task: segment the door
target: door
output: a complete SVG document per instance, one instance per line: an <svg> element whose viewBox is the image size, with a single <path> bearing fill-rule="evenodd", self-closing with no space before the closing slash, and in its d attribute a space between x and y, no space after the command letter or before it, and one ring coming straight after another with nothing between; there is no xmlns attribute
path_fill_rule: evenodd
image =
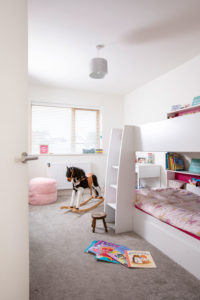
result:
<svg viewBox="0 0 200 300"><path fill-rule="evenodd" d="M9 300L25 300L29 299L28 292L28 215L27 188L27 181L26 164L20 163L20 157L21 153L27 150L27 143L26 139L27 133L27 109L28 101L27 84L28 80L27 73L27 5L26 0L7 0L0 3L0 105L0 166L1 170L0 175L0 273L0 299Z"/></svg>

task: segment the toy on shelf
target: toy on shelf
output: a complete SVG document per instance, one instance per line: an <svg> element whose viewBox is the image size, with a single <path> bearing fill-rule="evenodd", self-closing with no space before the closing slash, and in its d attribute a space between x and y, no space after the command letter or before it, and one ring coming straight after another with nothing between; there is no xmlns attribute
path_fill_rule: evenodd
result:
<svg viewBox="0 0 200 300"><path fill-rule="evenodd" d="M67 168L66 177L69 182L72 182L73 189L70 204L69 206L62 206L61 209L69 209L76 213L86 212L91 210L95 208L101 204L104 200L104 199L101 195L101 191L99 186L98 183L96 175L90 173L86 176L85 171L79 168L73 167ZM91 197L87 200L81 203L83 192L85 188L89 188L90 190ZM97 199L101 200L92 206L84 209L79 208L86 204L93 199ZM95 195L91 194L94 189ZM74 205L75 201L76 199L76 205Z"/></svg>
<svg viewBox="0 0 200 300"><path fill-rule="evenodd" d="M178 110L182 108L182 105L180 104L176 104L178 105L172 105L171 108L171 112Z"/></svg>
<svg viewBox="0 0 200 300"><path fill-rule="evenodd" d="M200 179L194 178L193 178L189 180L189 184L194 185L192 186L200 187Z"/></svg>
<svg viewBox="0 0 200 300"><path fill-rule="evenodd" d="M192 105L188 104L184 105L177 104L179 105L172 105L171 108L171 112L176 111L183 109L186 109L190 107Z"/></svg>

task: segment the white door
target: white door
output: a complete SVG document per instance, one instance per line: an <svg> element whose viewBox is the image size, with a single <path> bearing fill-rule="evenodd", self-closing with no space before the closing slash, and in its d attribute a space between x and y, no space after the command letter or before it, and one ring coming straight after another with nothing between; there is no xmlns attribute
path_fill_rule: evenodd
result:
<svg viewBox="0 0 200 300"><path fill-rule="evenodd" d="M29 300L28 291L28 219L27 182L26 164L22 164L19 159L22 152L27 150L27 144L26 140L27 132L27 97L28 99L27 86L28 79L27 70L27 5L26 0L8 0L0 2L0 166L1 170L0 175L0 299L5 300Z"/></svg>

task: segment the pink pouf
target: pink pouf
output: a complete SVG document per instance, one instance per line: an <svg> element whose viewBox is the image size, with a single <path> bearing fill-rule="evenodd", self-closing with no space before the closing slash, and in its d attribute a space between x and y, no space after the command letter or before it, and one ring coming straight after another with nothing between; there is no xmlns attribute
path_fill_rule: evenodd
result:
<svg viewBox="0 0 200 300"><path fill-rule="evenodd" d="M43 205L55 202L57 198L57 193L56 180L49 178L41 178L37 177L39 178L34 178L30 180L29 185L29 203L33 205Z"/></svg>

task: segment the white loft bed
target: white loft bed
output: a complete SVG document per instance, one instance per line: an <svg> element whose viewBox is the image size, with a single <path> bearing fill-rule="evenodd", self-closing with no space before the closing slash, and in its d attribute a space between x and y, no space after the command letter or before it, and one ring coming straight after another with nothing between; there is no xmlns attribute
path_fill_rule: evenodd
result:
<svg viewBox="0 0 200 300"><path fill-rule="evenodd" d="M199 279L200 279L200 241L181 231L167 224L162 222L155 218L133 207L133 231L135 232L151 243ZM194 114L166 120L154 123L142 125L135 132L135 151L168 152L200 152L200 139L197 132L200 127L200 113L196 113Z"/></svg>
<svg viewBox="0 0 200 300"><path fill-rule="evenodd" d="M109 181L112 176L109 176L109 171L107 170L106 180L105 209L108 215L109 220L115 220L115 229L116 233L124 232L132 230L145 239L154 245L173 260L190 272L200 280L200 241L169 225L160 221L153 217L133 207L133 204L136 197L136 193L134 188L135 176L135 164L134 159L136 151L151 152L200 152L200 139L197 132L200 127L200 113L196 113L191 115L166 120L159 122L147 124L140 126L125 126L122 136L121 146L119 151L119 160L116 190L116 203L113 204L114 210L109 205L108 201L112 198L112 202L114 202L109 185ZM110 151L108 157L108 170L112 165L112 157L116 159L114 152L115 147L112 143L113 136L111 135ZM130 177L125 175L128 174L132 176L130 181Z"/></svg>

